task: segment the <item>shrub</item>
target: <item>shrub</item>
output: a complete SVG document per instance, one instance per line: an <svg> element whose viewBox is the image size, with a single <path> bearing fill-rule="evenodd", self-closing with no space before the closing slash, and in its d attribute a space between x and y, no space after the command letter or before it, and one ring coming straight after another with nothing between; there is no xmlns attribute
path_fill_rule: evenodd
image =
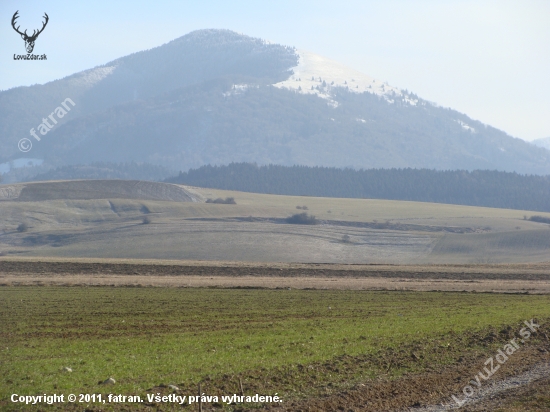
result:
<svg viewBox="0 0 550 412"><path fill-rule="evenodd" d="M23 232L27 232L29 228L27 223L22 223L18 225L17 230L17 231L22 233Z"/></svg>
<svg viewBox="0 0 550 412"><path fill-rule="evenodd" d="M142 222L144 225L149 224L153 221L152 220L149 216L145 216L144 218L143 216Z"/></svg>
<svg viewBox="0 0 550 412"><path fill-rule="evenodd" d="M528 219L531 221L542 223L546 223L550 224L550 218L545 217L537 215L533 216L532 216Z"/></svg>
<svg viewBox="0 0 550 412"><path fill-rule="evenodd" d="M291 224L295 224L314 225L318 223L318 222L315 216L311 215L311 216L306 213L307 212L302 212L304 213L295 214L290 217L286 218L286 222Z"/></svg>
<svg viewBox="0 0 550 412"><path fill-rule="evenodd" d="M224 199L220 198L214 199L208 198L206 201L206 203L225 204L236 204L236 202L234 198L232 197L228 197Z"/></svg>
<svg viewBox="0 0 550 412"><path fill-rule="evenodd" d="M342 236L342 242L345 243L350 243L351 241L351 239L349 235L346 234Z"/></svg>

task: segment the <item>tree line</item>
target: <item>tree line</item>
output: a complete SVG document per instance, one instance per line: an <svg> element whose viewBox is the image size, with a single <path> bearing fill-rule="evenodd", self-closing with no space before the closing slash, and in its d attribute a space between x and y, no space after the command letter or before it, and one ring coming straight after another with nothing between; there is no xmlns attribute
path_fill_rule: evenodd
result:
<svg viewBox="0 0 550 412"><path fill-rule="evenodd" d="M273 194L352 198L368 198L442 203L550 212L550 176L526 175L515 173L485 170L467 171L463 170L443 171L424 169L344 169L328 167L286 166L273 165L259 166L249 163L232 163L224 166L215 166L209 165L179 173L179 175L165 180L169 182L211 188Z"/></svg>

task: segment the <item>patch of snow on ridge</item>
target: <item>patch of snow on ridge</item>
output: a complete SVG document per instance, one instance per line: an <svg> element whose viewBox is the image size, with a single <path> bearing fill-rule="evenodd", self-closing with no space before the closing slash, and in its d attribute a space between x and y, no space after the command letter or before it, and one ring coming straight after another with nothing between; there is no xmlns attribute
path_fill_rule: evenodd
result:
<svg viewBox="0 0 550 412"><path fill-rule="evenodd" d="M326 99L334 106L330 92L332 88L339 87L345 88L351 92L358 93L366 92L378 95L384 97L388 102L393 103L396 96L403 96L403 101L412 105L416 105L418 100L405 96L401 90L396 88L353 69L347 67L336 61L302 50L297 50L299 57L298 65L292 69L293 73L287 80L277 83L273 86L280 88L284 88L297 91L304 94L313 94Z"/></svg>
<svg viewBox="0 0 550 412"><path fill-rule="evenodd" d="M230 91L226 92L222 94L225 98L226 97L233 95L243 94L244 93L251 87L255 88L259 88L259 86L258 85L238 84L233 84Z"/></svg>
<svg viewBox="0 0 550 412"><path fill-rule="evenodd" d="M469 131L473 133L476 133L476 129L470 126L466 123L460 120L456 120L456 122L460 124L463 129Z"/></svg>
<svg viewBox="0 0 550 412"><path fill-rule="evenodd" d="M101 81L106 77L113 73L117 66L107 66L105 67L99 67L83 71L72 76L68 79L71 84L71 86L82 87L86 89L90 88Z"/></svg>
<svg viewBox="0 0 550 412"><path fill-rule="evenodd" d="M403 102L410 104L412 106L416 106L418 102L418 100L417 99L413 99L408 97L403 97ZM433 105L435 105L434 103Z"/></svg>

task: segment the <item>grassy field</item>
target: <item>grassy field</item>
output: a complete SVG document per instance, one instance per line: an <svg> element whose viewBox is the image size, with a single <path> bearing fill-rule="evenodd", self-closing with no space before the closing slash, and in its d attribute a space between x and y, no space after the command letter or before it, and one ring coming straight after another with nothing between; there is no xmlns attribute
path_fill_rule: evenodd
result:
<svg viewBox="0 0 550 412"><path fill-rule="evenodd" d="M177 288L3 287L0 291L0 407L7 408L9 395L47 393L115 393L145 395L147 391L163 391L162 385L174 384L192 394L198 381L211 393L230 394L238 392L237 379L241 378L247 392L266 394L278 393L286 400L318 396L321 391L346 388L381 374L398 377L405 373L420 372L444 366L465 358L474 357L505 343L523 320L537 318L542 321L550 318L550 296L499 295L487 294L336 291L182 289ZM112 376L117 382L114 386L102 386L97 383ZM74 372L62 371L69 366Z"/></svg>
<svg viewBox="0 0 550 412"><path fill-rule="evenodd" d="M363 199L343 199L272 195L193 188L200 198L235 197L237 205L131 199L78 199L35 201L0 201L0 255L45 256L61 257L173 259L278 262L389 263L395 264L428 263L498 263L547 261L550 248L550 232L548 225L524 220L524 216L532 216L534 212L428 203ZM321 225L289 225L283 219L302 210L297 208L306 206L308 212L322 221ZM22 223L27 223L28 231L18 233L17 228ZM142 224L145 217L150 224ZM342 242L345 235L350 241Z"/></svg>
<svg viewBox="0 0 550 412"><path fill-rule="evenodd" d="M206 198L233 197L237 200L238 205L258 208L263 207L275 209L283 209L287 213L291 212L296 213L296 206L307 206L310 213L321 219L335 219L352 221L393 220L408 220L429 221L433 224L449 224L452 220L456 222L479 218L492 219L522 219L524 215L538 214L550 217L550 213L542 213L517 210L479 207L435 203L374 199L326 198L322 197L277 195L232 191L204 188L192 188Z"/></svg>

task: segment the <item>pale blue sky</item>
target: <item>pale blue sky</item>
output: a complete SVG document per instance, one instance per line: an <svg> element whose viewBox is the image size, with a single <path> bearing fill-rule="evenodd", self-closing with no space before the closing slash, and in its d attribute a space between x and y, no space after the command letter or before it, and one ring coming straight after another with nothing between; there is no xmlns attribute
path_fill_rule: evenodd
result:
<svg viewBox="0 0 550 412"><path fill-rule="evenodd" d="M137 51L158 46L193 30L204 28L225 28L303 49L335 59L349 66L446 107L450 107L526 140L550 136L550 0L491 1L473 0L299 1L167 1L114 1L96 0L88 2L71 0L29 1L0 0L0 90L51 81ZM11 17L17 9L20 13L19 24L30 31L40 26L43 13L49 13L50 23L36 42L35 54L47 53L48 61L13 61L13 54L24 54L24 43L10 26Z"/></svg>

